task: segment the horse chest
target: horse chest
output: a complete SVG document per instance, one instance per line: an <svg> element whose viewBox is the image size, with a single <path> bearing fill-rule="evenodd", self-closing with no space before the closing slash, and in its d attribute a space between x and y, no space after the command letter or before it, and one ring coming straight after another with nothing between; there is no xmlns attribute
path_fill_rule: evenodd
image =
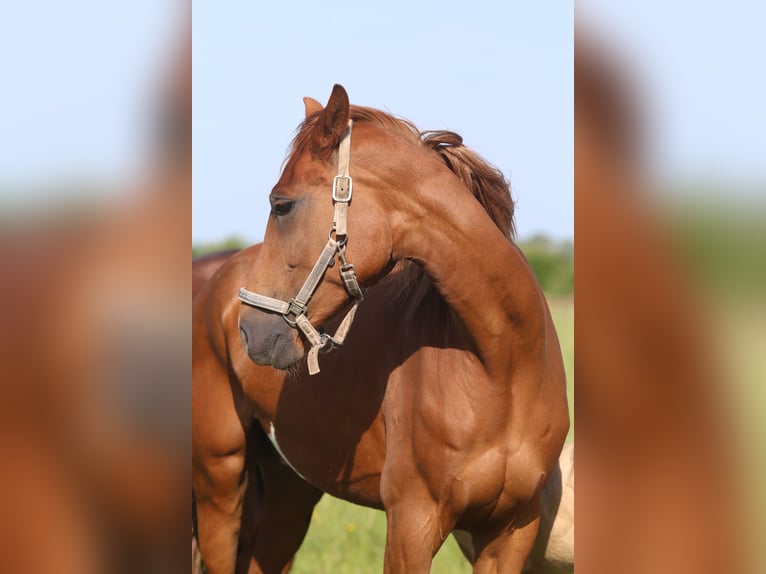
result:
<svg viewBox="0 0 766 574"><path fill-rule="evenodd" d="M278 431L277 423L270 421L263 421L265 433L284 464L306 481L318 488L335 496L368 506L379 507L379 480L383 462L372 455L381 449L382 438L377 435L382 434L375 425L352 443L339 437L327 435L319 428L301 426L295 427L291 421L281 421Z"/></svg>
<svg viewBox="0 0 766 574"><path fill-rule="evenodd" d="M273 422L269 422L269 427L267 432L267 436L284 463L289 466L298 475L305 480L307 480L307 478L297 470L284 453L278 442L276 435L276 429Z"/></svg>

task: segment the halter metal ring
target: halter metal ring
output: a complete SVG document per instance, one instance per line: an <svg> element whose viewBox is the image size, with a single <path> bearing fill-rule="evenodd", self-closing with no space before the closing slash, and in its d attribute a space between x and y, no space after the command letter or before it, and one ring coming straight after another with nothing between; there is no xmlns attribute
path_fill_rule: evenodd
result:
<svg viewBox="0 0 766 574"><path fill-rule="evenodd" d="M326 354L333 350L335 346L333 338L329 335L325 333L321 333L321 342L319 351L324 354Z"/></svg>
<svg viewBox="0 0 766 574"><path fill-rule="evenodd" d="M335 234L335 226L332 226L328 232L328 240L336 240L338 250L344 247L348 240L348 236L346 235L338 237L337 235L334 239L333 234Z"/></svg>

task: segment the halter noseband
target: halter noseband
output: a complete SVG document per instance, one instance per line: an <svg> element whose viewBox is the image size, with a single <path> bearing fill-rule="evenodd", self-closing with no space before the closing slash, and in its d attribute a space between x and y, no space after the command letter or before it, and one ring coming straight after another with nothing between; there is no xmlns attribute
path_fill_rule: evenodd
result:
<svg viewBox="0 0 766 574"><path fill-rule="evenodd" d="M358 305L364 296L356 277L353 265L346 261L345 251L348 238L347 231L347 221L348 207L352 197L353 183L349 173L352 120L350 120L341 137L338 154L338 174L333 181L332 197L334 205L334 222L328 234L328 240L307 278L296 296L288 301L281 300L254 293L244 288L240 288L238 296L243 303L269 311L279 313L291 327L300 329L311 345L308 355L308 374L313 375L319 372L318 355L319 351L327 353L337 346L342 345L353 321ZM326 269L334 265L336 253L340 259L342 264L339 270L340 276L347 291L355 300L339 326L334 336L319 332L310 322L306 315L308 303L321 281Z"/></svg>

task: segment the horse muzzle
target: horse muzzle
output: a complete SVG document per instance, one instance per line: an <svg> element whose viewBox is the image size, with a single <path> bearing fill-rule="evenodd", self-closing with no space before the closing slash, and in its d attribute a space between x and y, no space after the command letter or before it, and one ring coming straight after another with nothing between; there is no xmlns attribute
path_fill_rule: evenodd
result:
<svg viewBox="0 0 766 574"><path fill-rule="evenodd" d="M240 339L249 358L258 365L267 365L284 370L292 366L303 358L304 350L300 342L296 340L296 331L289 326L282 316L255 312L240 315L239 326Z"/></svg>

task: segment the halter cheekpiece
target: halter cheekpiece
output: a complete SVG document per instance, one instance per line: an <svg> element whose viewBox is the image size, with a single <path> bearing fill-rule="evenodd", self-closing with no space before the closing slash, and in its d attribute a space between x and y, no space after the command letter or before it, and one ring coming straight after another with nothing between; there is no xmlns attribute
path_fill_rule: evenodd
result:
<svg viewBox="0 0 766 574"><path fill-rule="evenodd" d="M349 120L348 125L341 136L338 152L338 173L333 180L332 195L334 210L333 224L328 234L328 240L306 280L295 297L285 301L254 293L244 288L240 288L238 296L243 303L262 309L280 314L291 327L300 329L311 345L307 358L309 374L313 375L319 372L318 355L320 351L326 353L343 344L354 318L359 302L365 297L356 277L353 264L347 262L345 255L347 240L347 214L353 191L353 181L349 174L351 133L353 121ZM308 303L321 281L326 269L334 266L336 253L341 262L339 273L347 292L354 298L354 303L343 319L334 336L319 332L310 322L306 316Z"/></svg>

